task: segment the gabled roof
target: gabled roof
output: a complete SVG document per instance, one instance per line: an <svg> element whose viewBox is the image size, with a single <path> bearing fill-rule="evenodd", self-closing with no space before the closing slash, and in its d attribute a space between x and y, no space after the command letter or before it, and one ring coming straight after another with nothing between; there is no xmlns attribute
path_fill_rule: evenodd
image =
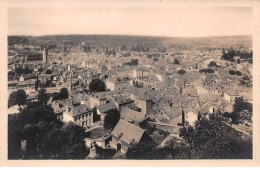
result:
<svg viewBox="0 0 260 170"><path fill-rule="evenodd" d="M135 143L138 143L142 137L145 131L145 130L142 129L132 124L127 122L127 121L120 119L119 121L112 132L110 133L114 136L121 139L123 141L128 144L129 144L134 140Z"/></svg>
<svg viewBox="0 0 260 170"><path fill-rule="evenodd" d="M100 112L104 113L108 111L113 109L117 109L116 105L112 103L106 103L108 104L103 104L98 106L97 108Z"/></svg>
<svg viewBox="0 0 260 170"><path fill-rule="evenodd" d="M84 113L90 112L91 110L87 105L83 104L81 104L81 105L73 107L73 114L72 112L73 115L71 116L76 116L80 115Z"/></svg>

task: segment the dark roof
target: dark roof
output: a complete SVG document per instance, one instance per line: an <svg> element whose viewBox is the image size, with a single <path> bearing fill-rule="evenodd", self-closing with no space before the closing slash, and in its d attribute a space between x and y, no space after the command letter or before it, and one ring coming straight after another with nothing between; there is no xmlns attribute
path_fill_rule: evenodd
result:
<svg viewBox="0 0 260 170"><path fill-rule="evenodd" d="M115 109L117 108L115 104L111 103L106 103L108 104L103 104L98 106L97 108L100 112L104 113L110 110Z"/></svg>
<svg viewBox="0 0 260 170"><path fill-rule="evenodd" d="M92 110L88 107L86 106L88 105L83 104L78 106L73 107L73 116L77 116L82 114L85 113L89 112Z"/></svg>
<svg viewBox="0 0 260 170"><path fill-rule="evenodd" d="M31 53L27 55L27 60L36 60L37 59L42 60L43 56L41 53Z"/></svg>

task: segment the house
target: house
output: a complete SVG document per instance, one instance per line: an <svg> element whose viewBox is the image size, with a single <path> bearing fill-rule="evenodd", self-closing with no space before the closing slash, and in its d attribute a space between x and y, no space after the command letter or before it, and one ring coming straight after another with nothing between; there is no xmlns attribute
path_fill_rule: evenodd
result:
<svg viewBox="0 0 260 170"><path fill-rule="evenodd" d="M19 84L19 81L15 80L10 80L12 81L8 81L8 89L9 91L13 91L17 89L17 85Z"/></svg>
<svg viewBox="0 0 260 170"><path fill-rule="evenodd" d="M63 114L63 122L68 123L68 122L72 122L78 125L79 126L85 127L89 127L93 125L93 109L91 109L85 105L83 103L82 105L74 106L66 106L66 110Z"/></svg>
<svg viewBox="0 0 260 170"><path fill-rule="evenodd" d="M120 112L123 106L133 107L134 105L134 100L131 99L126 96L115 96L113 100L113 101L117 107L117 108L119 111Z"/></svg>
<svg viewBox="0 0 260 170"><path fill-rule="evenodd" d="M107 99L108 97L113 95L112 92L108 91L110 92L103 92L93 93L93 94L89 96L89 101L91 109L92 108L99 106L99 105L107 103L108 100Z"/></svg>
<svg viewBox="0 0 260 170"><path fill-rule="evenodd" d="M148 78L149 74L149 71L146 69L140 68L136 68L138 69L134 69L133 72L133 77L136 78L143 79Z"/></svg>
<svg viewBox="0 0 260 170"><path fill-rule="evenodd" d="M26 80L32 79L36 79L37 77L36 73L31 73L33 74L23 74L19 77L19 81L22 82Z"/></svg>
<svg viewBox="0 0 260 170"><path fill-rule="evenodd" d="M97 107L97 114L100 115L100 118L103 123L104 121L104 119L107 113L112 110L117 109L116 105L112 103L108 103L106 104L102 104Z"/></svg>
<svg viewBox="0 0 260 170"><path fill-rule="evenodd" d="M35 92L36 91L35 86L35 84L36 80L34 79L30 79L19 83L18 85L17 83L17 89L24 89L22 90L26 91L26 93Z"/></svg>
<svg viewBox="0 0 260 170"><path fill-rule="evenodd" d="M131 145L136 143L143 142L148 143L149 139L148 135L144 132L146 131L142 129L133 124L127 122L127 121L120 119L119 121L111 133L112 137L112 141L110 142L110 146L118 151L121 151L122 153L126 153L128 149Z"/></svg>
<svg viewBox="0 0 260 170"><path fill-rule="evenodd" d="M231 103L233 103L234 102L236 97L239 97L238 91L234 89L225 89L224 92L224 96L223 96L225 100Z"/></svg>
<svg viewBox="0 0 260 170"><path fill-rule="evenodd" d="M52 80L52 77L54 77L50 74L39 74L38 76L38 80L42 83L46 83L47 81Z"/></svg>

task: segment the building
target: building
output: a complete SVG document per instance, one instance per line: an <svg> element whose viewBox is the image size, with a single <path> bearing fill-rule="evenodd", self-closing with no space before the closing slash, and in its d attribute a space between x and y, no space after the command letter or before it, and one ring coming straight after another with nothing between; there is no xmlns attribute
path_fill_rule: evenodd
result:
<svg viewBox="0 0 260 170"><path fill-rule="evenodd" d="M42 61L44 64L48 63L48 48L45 48L43 51L43 57Z"/></svg>
<svg viewBox="0 0 260 170"><path fill-rule="evenodd" d="M18 83L19 85L19 81L15 80L10 80L12 81L8 81L8 90L11 91L15 91L17 88Z"/></svg>
<svg viewBox="0 0 260 170"><path fill-rule="evenodd" d="M80 104L82 105L74 106L66 106L66 110L63 114L63 122L68 123L68 122L72 122L78 125L78 126L85 127L89 127L93 125L93 110L86 106L88 105Z"/></svg>
<svg viewBox="0 0 260 170"><path fill-rule="evenodd" d="M117 108L115 104L111 103L106 103L108 104L102 104L97 107L97 114L100 115L101 122L104 122L104 119L108 112L112 110L116 110Z"/></svg>
<svg viewBox="0 0 260 170"><path fill-rule="evenodd" d="M127 121L120 119L119 121L111 133L112 137L112 141L110 142L110 146L118 151L121 151L122 153L126 153L129 147L133 144L143 141L147 142L145 132L146 131L138 127L133 124L127 122Z"/></svg>
<svg viewBox="0 0 260 170"><path fill-rule="evenodd" d="M124 88L128 85L129 85L129 78L125 77L121 78L114 77L110 77L112 78L108 78L105 83L106 83L107 90L108 89L110 89L110 91L120 90Z"/></svg>
<svg viewBox="0 0 260 170"><path fill-rule="evenodd" d="M234 102L236 97L239 97L239 92L237 90L233 89L225 89L224 92L224 96L223 96L225 100L231 103L233 103Z"/></svg>
<svg viewBox="0 0 260 170"><path fill-rule="evenodd" d="M43 55L39 53L28 53L30 54L26 55L25 59L25 63L40 64L43 62Z"/></svg>
<svg viewBox="0 0 260 170"><path fill-rule="evenodd" d="M23 89L26 93L35 92L36 91L35 86L36 80L34 79L30 79L19 83L18 85L17 83L17 89Z"/></svg>
<svg viewBox="0 0 260 170"><path fill-rule="evenodd" d="M23 74L19 77L19 81L22 82L26 80L32 79L36 79L37 77L36 73L31 73L33 74Z"/></svg>
<svg viewBox="0 0 260 170"><path fill-rule="evenodd" d="M137 68L139 69L134 69L133 72L133 76L134 78L145 79L146 78L147 79L149 75L149 71L147 69Z"/></svg>

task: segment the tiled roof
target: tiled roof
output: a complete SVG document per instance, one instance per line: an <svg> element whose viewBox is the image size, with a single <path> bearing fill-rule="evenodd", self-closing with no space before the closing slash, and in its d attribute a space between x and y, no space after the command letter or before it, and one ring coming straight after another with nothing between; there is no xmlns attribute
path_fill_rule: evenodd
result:
<svg viewBox="0 0 260 170"><path fill-rule="evenodd" d="M121 139L123 141L128 144L130 144L133 139L134 141L134 142L138 143L142 137L144 133L144 130L132 124L127 122L124 120L120 119L119 121L112 132L110 133L114 136Z"/></svg>

